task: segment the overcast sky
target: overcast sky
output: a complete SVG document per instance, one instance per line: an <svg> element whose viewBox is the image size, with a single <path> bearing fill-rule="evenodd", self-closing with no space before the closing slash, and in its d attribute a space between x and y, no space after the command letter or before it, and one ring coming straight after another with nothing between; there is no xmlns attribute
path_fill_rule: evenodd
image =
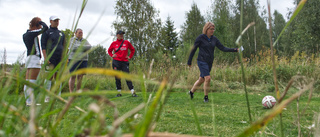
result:
<svg viewBox="0 0 320 137"><path fill-rule="evenodd" d="M0 0L0 19L1 23L0 28L0 64L3 64L3 57L4 49L6 49L7 57L6 62L9 64L13 63L20 59L24 60L26 57L26 48L22 40L22 36L28 28L28 24L32 18L38 16L49 26L50 25L49 18L52 14L60 17L60 24L58 28L62 30L71 29L74 17L74 16L78 14L83 0ZM96 45L100 44L107 49L115 37L112 35L112 22L116 20L116 16L114 12L115 0L89 0L86 8L82 16L78 25L78 28L82 28L84 32L84 37L87 37L89 32L93 30L91 34L88 38L88 40L92 45ZM190 11L193 0L151 0L155 8L160 11L160 16L163 23L169 15L174 23L176 31L180 31L180 26L184 23L186 12ZM294 9L293 0L271 0L271 7L272 13L276 8L286 19L286 15L288 12L287 8ZM210 4L210 0L194 0L203 15L209 8ZM267 4L267 0L260 0L261 8ZM102 16L99 22L98 21L101 14ZM105 12L103 13L104 8Z"/></svg>

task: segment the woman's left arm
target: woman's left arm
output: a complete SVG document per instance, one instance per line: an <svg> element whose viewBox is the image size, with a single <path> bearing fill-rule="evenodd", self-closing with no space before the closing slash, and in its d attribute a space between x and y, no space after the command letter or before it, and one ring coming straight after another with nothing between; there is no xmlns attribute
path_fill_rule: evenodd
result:
<svg viewBox="0 0 320 137"><path fill-rule="evenodd" d="M228 52L238 52L238 48L229 48L222 45L218 39L216 39L216 45L221 51Z"/></svg>

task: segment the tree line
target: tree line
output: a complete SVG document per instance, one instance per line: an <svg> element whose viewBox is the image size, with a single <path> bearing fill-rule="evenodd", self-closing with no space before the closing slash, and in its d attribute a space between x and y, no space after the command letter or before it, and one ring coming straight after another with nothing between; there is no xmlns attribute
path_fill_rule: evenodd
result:
<svg viewBox="0 0 320 137"><path fill-rule="evenodd" d="M112 26L114 30L125 30L126 34L125 38L129 40L136 49L136 54L133 59L147 61L153 60L161 62L165 59L174 60L184 63L191 47L193 46L194 41L198 35L202 33L202 28L206 21L212 21L216 26L214 35L227 47L236 47L235 42L240 33L240 0L238 0L233 4L231 0L219 0L211 1L210 8L202 15L197 5L193 3L190 10L186 12L184 24L180 26L181 32L175 32L177 26L174 26L174 22L169 15L165 21L161 21L159 15L160 11L155 8L151 0L116 0L115 13L117 17ZM290 26L284 33L274 48L278 56L291 56L298 52L304 52L309 55L319 55L320 29L320 10L317 9L320 5L317 0L308 0L303 9ZM270 48L269 37L269 28L267 24L268 19L266 7L260 7L260 0L244 0L243 27L244 29L250 22L255 22L255 25L248 30L242 38L242 44L245 49L243 56L246 58L252 58L258 55L258 53L266 48ZM288 15L283 15L276 10L272 14L272 32L273 40L276 40L282 30L287 23L285 18L289 19L295 9L288 9ZM97 49L90 53L90 58L91 66L98 67L104 67L107 63L106 49L99 44ZM216 49L215 60L231 62L236 58L236 55L228 54L224 54L220 51ZM300 0L291 0L296 6Z"/></svg>

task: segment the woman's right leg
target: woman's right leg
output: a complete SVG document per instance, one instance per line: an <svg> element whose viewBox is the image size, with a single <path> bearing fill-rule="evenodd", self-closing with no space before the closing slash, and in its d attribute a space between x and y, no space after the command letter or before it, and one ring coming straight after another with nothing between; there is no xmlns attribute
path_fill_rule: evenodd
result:
<svg viewBox="0 0 320 137"><path fill-rule="evenodd" d="M39 68L28 68L26 74L26 80L32 83L36 83L36 80L40 70ZM27 99L26 103L27 105L31 105L32 101L33 103L34 97L33 91L34 89L26 85L24 85L24 91L26 100Z"/></svg>
<svg viewBox="0 0 320 137"><path fill-rule="evenodd" d="M194 84L191 90L192 93L194 93L205 80L204 78L200 77L199 78Z"/></svg>

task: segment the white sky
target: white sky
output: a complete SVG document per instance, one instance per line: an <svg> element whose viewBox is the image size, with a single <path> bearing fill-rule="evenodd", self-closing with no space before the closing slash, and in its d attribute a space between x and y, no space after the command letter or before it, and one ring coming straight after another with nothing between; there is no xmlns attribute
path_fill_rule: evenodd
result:
<svg viewBox="0 0 320 137"><path fill-rule="evenodd" d="M71 29L74 17L74 16L78 14L83 0L0 0L0 19L1 23L0 28L0 64L3 64L3 57L4 49L6 49L7 57L6 62L9 64L16 62L19 58L25 59L26 55L26 48L22 40L22 36L28 28L28 24L32 18L38 16L49 26L50 25L49 18L52 14L60 17L60 24L58 28L62 30ZM88 39L92 46L100 44L105 47L108 48L114 38L111 34L113 30L112 26L112 22L116 20L116 16L114 12L115 0L89 0L86 8L79 22L78 27L83 29L84 33L84 37L87 37L89 32L93 30ZM174 23L176 31L180 31L180 27L184 23L186 12L190 11L193 0L151 0L155 8L160 11L160 16L163 23L169 15ZM286 20L286 15L288 12L287 8L294 9L293 0L271 0L271 8L272 12L276 9L283 15ZM203 16L208 9L211 3L209 0L194 0ZM267 0L260 0L261 7L267 5ZM101 20L98 22L99 18L102 14ZM102 16L103 9L105 9L105 11Z"/></svg>

